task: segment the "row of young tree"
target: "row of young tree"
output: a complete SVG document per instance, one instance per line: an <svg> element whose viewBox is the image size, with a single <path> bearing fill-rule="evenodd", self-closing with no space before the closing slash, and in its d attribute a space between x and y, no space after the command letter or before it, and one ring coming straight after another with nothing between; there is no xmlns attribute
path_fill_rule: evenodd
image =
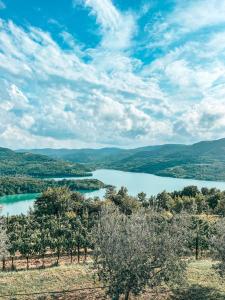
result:
<svg viewBox="0 0 225 300"><path fill-rule="evenodd" d="M11 256L12 264L14 270L14 256L19 253L27 259L27 268L29 268L29 258L35 255L41 256L44 268L46 254L55 255L57 264L61 254L69 254L72 262L75 252L79 263L80 259L80 249L84 248L84 259L87 254L88 249L92 249L93 253L94 265L100 280L104 283L111 298L117 300L123 294L127 300L131 293L137 295L148 286L152 288L163 283L170 284L179 284L188 262L187 258L195 252L197 260L201 253L215 256L219 261L218 270L221 274L225 274L225 222L222 214L216 214L215 208L209 207L201 211L196 208L199 197L204 198L204 202L210 203L209 199L221 192L215 190L199 191L193 187L189 187L180 192L168 193L163 192L156 197L147 198L145 194L141 193L136 197L129 196L127 188L122 188L117 192L112 186L106 191L105 200L93 199L86 199L81 194L72 192L67 188L51 188L44 192L36 201L33 209L26 215L13 216L2 219L0 230L0 255L5 269L5 259ZM183 203L180 210L174 210L172 203L178 201ZM194 202L192 207L185 205L187 199Z"/></svg>
<svg viewBox="0 0 225 300"><path fill-rule="evenodd" d="M7 257L11 257L11 269L15 271L14 259L18 254L27 260L27 270L29 267L29 262L30 258L35 256L42 257L42 263L44 268L46 255L56 256L56 263L57 265L62 254L70 255L72 263L73 257L76 253L78 262L80 262L81 250L83 247L84 257L86 261L87 253L87 249L91 248L90 231L93 226L93 223L99 211L102 204L99 200L85 199L83 195L77 192L72 192L66 187L61 188L49 188L37 199L34 205L34 209L30 211L27 215L18 215L5 217L3 220L8 242L7 248L8 252ZM3 271L5 268L5 261L6 255L3 255Z"/></svg>

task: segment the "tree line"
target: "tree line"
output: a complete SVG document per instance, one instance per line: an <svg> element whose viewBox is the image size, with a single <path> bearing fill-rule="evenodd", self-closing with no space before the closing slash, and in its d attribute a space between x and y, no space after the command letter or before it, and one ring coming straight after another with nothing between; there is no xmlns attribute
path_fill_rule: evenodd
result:
<svg viewBox="0 0 225 300"><path fill-rule="evenodd" d="M130 196L124 187L117 191L112 187L107 188L104 200L87 198L77 192L73 192L66 187L49 188L35 201L34 208L26 215L3 217L0 227L0 254L3 264L1 268L5 269L5 259L11 257L11 268L15 270L14 258L18 252L25 258L29 270L29 259L35 255L42 257L42 267L45 267L45 258L49 253L55 257L57 266L62 254L70 255L71 263L75 254L79 263L82 248L85 262L88 251L92 250L95 270L99 278L105 285L108 293L112 299L117 300L123 294L127 300L131 294L137 295L143 292L146 287L155 287L161 284L174 285L180 285L189 259L194 253L197 260L200 255L209 255L215 258L220 262L215 266L221 275L225 274L225 223L223 213L217 210L223 201L224 192L214 189L204 189L200 190L192 186L185 188L181 191L170 193L163 192L154 197L149 198L142 192L136 197Z"/></svg>
<svg viewBox="0 0 225 300"><path fill-rule="evenodd" d="M40 193L44 191L49 187L55 188L58 187L62 187L67 186L71 191L84 190L90 191L93 190L98 190L107 186L104 183L96 179L68 179L56 180L50 179L46 180L42 179L38 179L30 177L21 177L5 176L0 178L0 196L28 193Z"/></svg>

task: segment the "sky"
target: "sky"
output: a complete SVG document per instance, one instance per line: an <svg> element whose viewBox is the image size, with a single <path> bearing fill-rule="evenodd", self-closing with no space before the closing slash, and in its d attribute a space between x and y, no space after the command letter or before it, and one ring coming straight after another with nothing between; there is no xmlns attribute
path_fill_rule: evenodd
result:
<svg viewBox="0 0 225 300"><path fill-rule="evenodd" d="M148 145L167 143L192 143L202 140L216 139L225 137L225 0L0 0L0 146L14 149L23 148L42 148L46 147L61 148L106 147L137 147Z"/></svg>

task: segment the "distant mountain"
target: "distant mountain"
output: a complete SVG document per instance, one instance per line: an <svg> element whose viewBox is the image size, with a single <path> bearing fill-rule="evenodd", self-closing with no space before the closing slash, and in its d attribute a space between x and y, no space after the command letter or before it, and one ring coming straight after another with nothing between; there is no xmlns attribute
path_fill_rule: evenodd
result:
<svg viewBox="0 0 225 300"><path fill-rule="evenodd" d="M44 148L44 149L18 150L17 152L28 152L35 154L47 155L48 156L57 159L62 159L66 161L69 161L79 163L92 163L97 161L101 161L109 157L115 156L121 153L122 149L117 148L113 148L91 149L58 149Z"/></svg>
<svg viewBox="0 0 225 300"><path fill-rule="evenodd" d="M61 160L54 159L44 155L28 153L29 152L22 153L18 153L9 149L5 148L0 148L0 176L4 175L27 175L37 177L47 177L76 176L80 176L87 175L90 170L88 167L83 165L69 162L65 162Z"/></svg>
<svg viewBox="0 0 225 300"><path fill-rule="evenodd" d="M141 172L150 173L162 176L166 176L184 178L192 178L210 180L225 180L225 139L219 139L221 140L204 141L191 145L173 144L169 144L145 147L133 149L107 148L97 149L40 149L28 150L31 152L37 154L44 154L54 158L62 159L68 161L80 163L85 163L92 167L103 168L109 168L135 172Z"/></svg>

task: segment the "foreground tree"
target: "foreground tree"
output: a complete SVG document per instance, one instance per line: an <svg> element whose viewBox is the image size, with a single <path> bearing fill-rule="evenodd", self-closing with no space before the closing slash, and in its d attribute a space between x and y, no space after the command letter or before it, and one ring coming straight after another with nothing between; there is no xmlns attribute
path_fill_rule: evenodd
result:
<svg viewBox="0 0 225 300"><path fill-rule="evenodd" d="M163 283L177 283L181 280L186 264L180 257L184 252L186 243L185 234L185 226L181 226L181 220L173 219L164 219L162 216L151 211L147 213L141 211L128 216L119 212L115 206L103 209L98 225L93 232L94 238L94 263L100 280L104 282L108 288L108 294L115 300L119 299L120 295L125 295L125 300L129 299L130 294L138 295L148 286L152 288Z"/></svg>

